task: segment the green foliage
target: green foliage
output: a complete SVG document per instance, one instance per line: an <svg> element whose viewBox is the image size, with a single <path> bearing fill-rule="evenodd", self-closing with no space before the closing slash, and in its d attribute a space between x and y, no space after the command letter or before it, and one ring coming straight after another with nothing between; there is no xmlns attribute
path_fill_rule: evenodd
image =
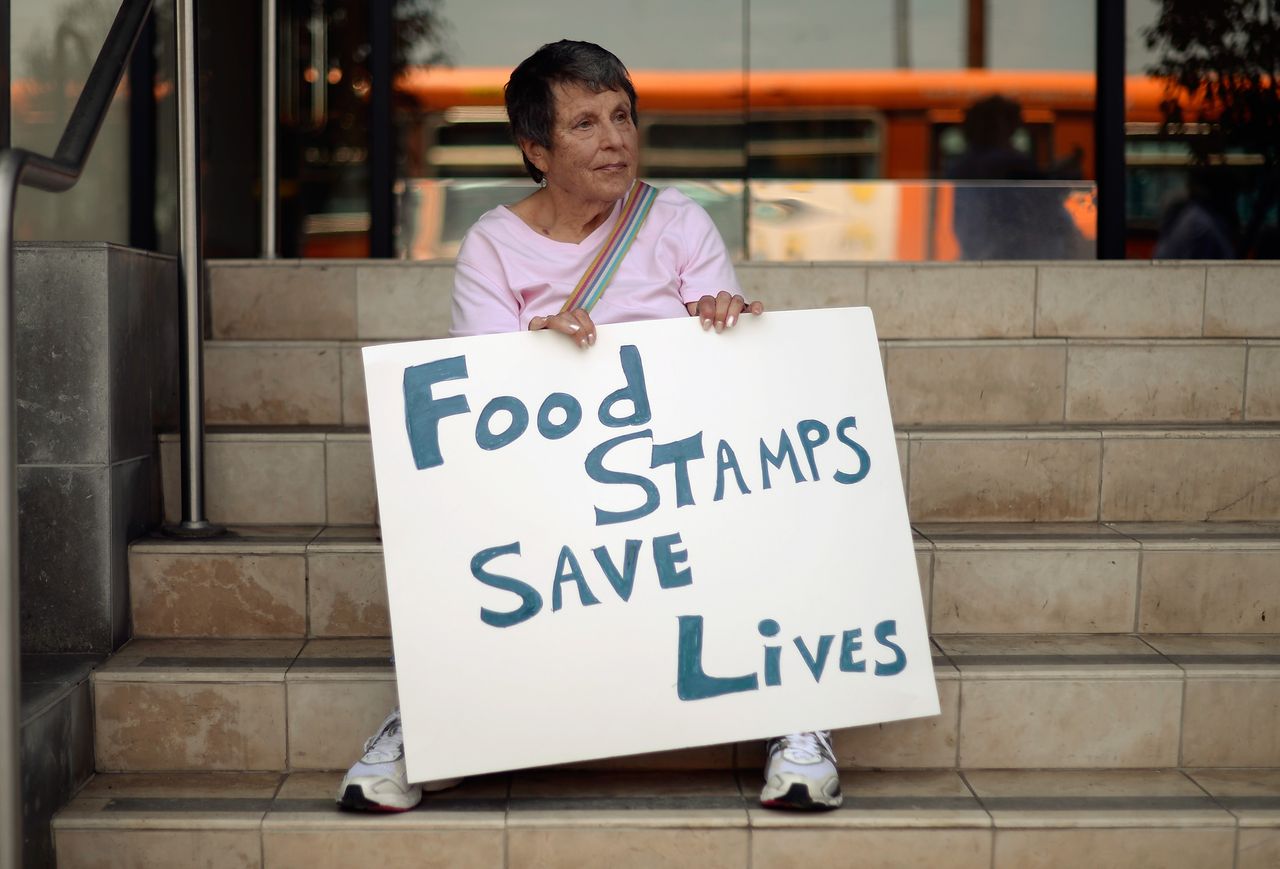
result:
<svg viewBox="0 0 1280 869"><path fill-rule="evenodd" d="M448 33L449 25L441 12L442 0L395 0L392 13L394 23L393 36L393 66L398 69L408 66L425 66L448 65L449 61Z"/></svg>
<svg viewBox="0 0 1280 869"><path fill-rule="evenodd" d="M1155 24L1145 30L1147 47L1160 50L1158 61L1147 70L1150 74L1170 80L1170 97L1162 105L1167 125L1175 129L1191 122L1205 124L1209 135L1192 137L1196 157L1204 164L1231 149L1261 155L1268 170L1280 164L1280 0L1160 0L1160 14ZM1187 118L1178 96L1188 96L1202 106Z"/></svg>

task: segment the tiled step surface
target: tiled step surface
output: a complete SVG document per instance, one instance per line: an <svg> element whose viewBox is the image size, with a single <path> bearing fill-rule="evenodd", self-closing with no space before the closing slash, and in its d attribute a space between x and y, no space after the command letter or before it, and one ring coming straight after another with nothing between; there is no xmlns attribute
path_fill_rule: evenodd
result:
<svg viewBox="0 0 1280 869"><path fill-rule="evenodd" d="M1280 523L1122 523L1002 524L923 524L916 526L915 545L923 598L933 634L1082 633L1277 633L1280 616ZM147 638L302 638L387 637L389 628L381 543L376 526L301 527L243 526L218 539L198 541L150 537L135 542L130 551L130 592L134 636Z"/></svg>
<svg viewBox="0 0 1280 869"><path fill-rule="evenodd" d="M943 710L937 717L837 731L834 739L841 766L884 768L1125 768L1191 766L1251 767L1280 766L1280 731L1274 726L1280 702L1280 635L1039 635L945 635L935 638L934 666ZM133 640L94 675L96 756L99 771L271 771L346 768L396 700L389 641L375 640ZM758 742L695 749L593 764L608 768L726 768L759 766L762 750Z"/></svg>
<svg viewBox="0 0 1280 869"><path fill-rule="evenodd" d="M453 869L548 869L609 866L613 869L773 869L854 865L876 869L925 866L943 869L1059 869L1087 866L1102 869L1268 869L1280 862L1280 770L1154 769L1150 770L845 772L845 807L823 814L776 813L758 807L758 772L707 771L663 774L532 771L470 780L454 791L428 796L419 810L396 816L343 815L333 807L337 773L138 775L99 775L55 821L59 869L150 866L270 869L366 866Z"/></svg>
<svg viewBox="0 0 1280 869"><path fill-rule="evenodd" d="M977 425L1027 425L1101 422L1118 423L1220 423L1280 420L1280 341L1260 339L1177 340L1093 339L1027 339L987 341L887 341L883 348L892 415L898 426ZM367 409L359 341L210 341L205 346L206 420L211 425L367 425Z"/></svg>
<svg viewBox="0 0 1280 869"><path fill-rule="evenodd" d="M205 489L208 518L220 523L368 525L376 521L376 501L370 441L367 431L297 429L249 431L206 431ZM160 444L164 508L167 522L179 518L180 442L176 435L161 435Z"/></svg>
<svg viewBox="0 0 1280 869"><path fill-rule="evenodd" d="M200 541L155 536L134 541L129 554L130 596L134 637L148 638L222 638L387 637L390 633L380 531L372 526L247 526L231 528L226 536Z"/></svg>
<svg viewBox="0 0 1280 869"><path fill-rule="evenodd" d="M996 429L945 428L899 431L899 457L911 517L914 522L1040 522L1263 521L1280 519L1280 425L1253 424L1230 426L1072 426ZM206 502L209 518L219 522L250 524L373 524L377 517L369 434L359 430L282 429L278 430L210 430L206 436ZM178 519L179 441L171 434L160 439L166 518Z"/></svg>
<svg viewBox="0 0 1280 869"><path fill-rule="evenodd" d="M1232 264L1122 262L1105 264L1009 263L900 265L822 264L738 264L737 272L747 296L763 300L770 310L870 305L881 338L1175 338L1280 337L1280 266L1261 262ZM214 261L208 264L212 338L238 340L280 339L376 341L440 337L447 334L453 263L411 263L392 261L243 261Z"/></svg>

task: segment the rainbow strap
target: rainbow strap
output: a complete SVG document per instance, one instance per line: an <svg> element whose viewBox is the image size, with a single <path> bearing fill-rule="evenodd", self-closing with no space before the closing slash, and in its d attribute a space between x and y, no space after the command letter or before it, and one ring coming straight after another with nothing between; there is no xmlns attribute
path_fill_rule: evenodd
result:
<svg viewBox="0 0 1280 869"><path fill-rule="evenodd" d="M621 213L607 240L561 309L561 314L580 307L589 312L602 296L646 219L659 192L656 188L638 179L624 201Z"/></svg>

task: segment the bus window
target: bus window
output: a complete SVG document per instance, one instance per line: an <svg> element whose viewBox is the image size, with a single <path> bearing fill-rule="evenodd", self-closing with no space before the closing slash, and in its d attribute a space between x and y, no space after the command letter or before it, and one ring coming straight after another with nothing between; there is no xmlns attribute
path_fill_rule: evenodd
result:
<svg viewBox="0 0 1280 869"><path fill-rule="evenodd" d="M742 178L745 161L743 142L743 127L740 116L697 113L685 115L655 113L651 116L641 115L641 172L651 177L721 179Z"/></svg>
<svg viewBox="0 0 1280 869"><path fill-rule="evenodd" d="M748 126L748 177L763 179L867 179L879 177L882 120L877 116L864 113L848 114L753 111Z"/></svg>
<svg viewBox="0 0 1280 869"><path fill-rule="evenodd" d="M1139 234L1156 232L1167 207L1188 194L1188 177L1196 164L1194 157L1195 138L1212 134L1209 125L1194 123L1185 125L1175 131L1165 131L1163 124L1152 122L1128 122L1126 126L1126 207L1129 228ZM1225 149L1226 153L1211 163L1216 166L1229 167L1244 189L1252 187L1251 177L1263 169L1265 162L1262 154L1252 154L1239 149Z"/></svg>
<svg viewBox="0 0 1280 869"><path fill-rule="evenodd" d="M428 177L523 177L525 173L519 152L511 140L508 130L505 109L498 107L464 107L453 107L442 113L431 113L425 118L426 136L425 171Z"/></svg>

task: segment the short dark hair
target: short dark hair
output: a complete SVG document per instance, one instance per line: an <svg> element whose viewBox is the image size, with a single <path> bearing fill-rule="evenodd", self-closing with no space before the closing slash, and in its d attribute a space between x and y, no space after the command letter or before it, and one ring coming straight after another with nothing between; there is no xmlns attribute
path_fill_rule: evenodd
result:
<svg viewBox="0 0 1280 869"><path fill-rule="evenodd" d="M1021 106L1017 101L995 94L978 101L966 111L961 127L970 150L988 150L1007 146L1018 129L1024 125Z"/></svg>
<svg viewBox="0 0 1280 869"><path fill-rule="evenodd" d="M522 141L530 141L550 150L552 146L551 134L555 118L555 99L553 86L557 84L575 84L599 93L612 90L622 91L630 98L633 123L637 121L636 93L625 65L612 53L594 43L570 40L561 40L543 46L516 67L505 88L505 101L512 135L517 145ZM543 175L522 153L525 169L535 182L542 183Z"/></svg>

